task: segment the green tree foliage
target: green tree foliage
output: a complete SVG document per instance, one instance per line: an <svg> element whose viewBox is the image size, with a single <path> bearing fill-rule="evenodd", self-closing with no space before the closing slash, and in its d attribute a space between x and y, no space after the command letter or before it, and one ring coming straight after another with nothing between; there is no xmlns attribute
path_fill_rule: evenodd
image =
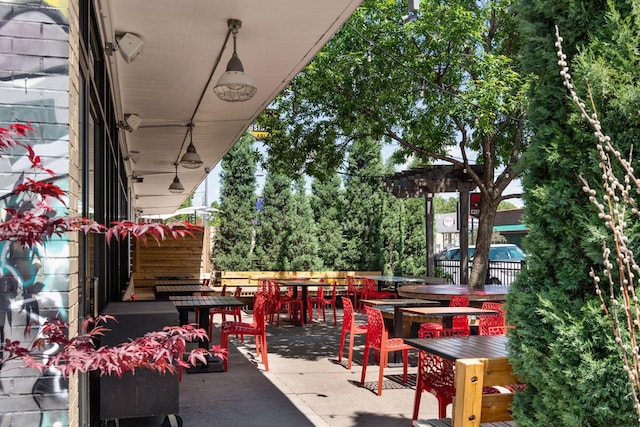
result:
<svg viewBox="0 0 640 427"><path fill-rule="evenodd" d="M637 426L638 422L618 353L588 272L602 264L602 225L582 189L578 176L582 175L591 182L600 182L593 134L579 116L562 85L555 48L554 25L559 27L578 93L587 97L586 77L592 90L594 103L608 135L619 144L620 152L628 152L630 142L639 140L638 92L637 83L639 33L637 1L610 1L577 2L566 0L521 0L516 10L522 22L522 32L527 40L524 62L526 69L538 76L531 98L530 119L534 134L524 160L527 173L523 179L526 221L530 231L523 244L531 255L527 260L527 267L513 284L508 300L508 321L517 327L510 341L512 365L527 385L526 391L515 396L514 413L519 427L558 426ZM614 13L607 5L619 8Z"/></svg>
<svg viewBox="0 0 640 427"><path fill-rule="evenodd" d="M457 212L458 197L454 197L446 198L437 195L433 198L434 208L434 212L437 214L449 213L453 213Z"/></svg>
<svg viewBox="0 0 640 427"><path fill-rule="evenodd" d="M324 269L331 270L347 270L351 267L344 264L342 255L343 247L342 220L341 215L343 203L343 195L340 188L341 184L341 180L338 174L334 172L334 175L325 180L314 179L311 186L312 194L310 203L317 229L318 243L320 248L318 255L322 262Z"/></svg>
<svg viewBox="0 0 640 427"><path fill-rule="evenodd" d="M222 161L222 170L220 178L220 212L218 212L219 225L215 239L213 250L213 262L216 270L235 270L240 271L253 269L253 248L254 222L256 215L256 198L255 191L257 185L255 175L257 164L257 154L253 149L253 140L252 136L244 135L224 157Z"/></svg>
<svg viewBox="0 0 640 427"><path fill-rule="evenodd" d="M256 253L259 269L270 271L287 271L289 267L285 238L289 230L288 223L291 219L291 206L292 202L291 179L285 175L268 171L262 194L262 208L259 213L256 237Z"/></svg>
<svg viewBox="0 0 640 427"><path fill-rule="evenodd" d="M294 182L294 191L292 195L290 216L287 219L287 230L285 236L283 236L283 244L286 251L286 259L284 264L287 270L296 271L310 271L319 270L322 265L320 258L318 257L319 247L316 224L314 220L309 198L305 192L305 184L304 179L299 179Z"/></svg>
<svg viewBox="0 0 640 427"><path fill-rule="evenodd" d="M381 237L381 224L383 212L383 193L380 177L382 173L382 164L379 143L371 139L355 140L348 154L348 165L344 188L344 198L345 202L342 213L345 243L343 257L346 264L356 270L367 271L383 270L383 243Z"/></svg>
<svg viewBox="0 0 640 427"><path fill-rule="evenodd" d="M266 142L270 161L278 170L292 174L303 171L312 176L322 176L342 165L344 154L355 140L371 139L385 143L394 142L402 147L393 156L400 163L414 156L425 162L437 159L465 168L483 195L480 229L481 240L476 247L471 284L483 284L488 264L488 251L496 208L505 197L502 193L519 172L517 163L526 144L524 132L527 80L520 73L513 59L518 53L519 42L512 15L508 9L513 0L474 1L470 0L422 0L416 21L402 24L407 3L394 0L365 0L346 24L274 102L270 111L259 118L260 125L271 133ZM470 167L477 154L484 171L477 175ZM462 153L462 158L448 154L453 148Z"/></svg>

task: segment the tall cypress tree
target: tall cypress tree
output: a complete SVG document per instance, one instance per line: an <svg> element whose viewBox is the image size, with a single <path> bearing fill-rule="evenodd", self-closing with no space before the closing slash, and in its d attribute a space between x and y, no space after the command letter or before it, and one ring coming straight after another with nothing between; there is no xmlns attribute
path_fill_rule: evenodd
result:
<svg viewBox="0 0 640 427"><path fill-rule="evenodd" d="M381 178L383 170L380 152L380 144L376 141L369 139L361 139L353 142L348 154L348 165L344 188L345 202L342 215L344 226L345 245L344 256L345 263L354 269L364 271L375 271L383 269L383 244L381 236L381 226L383 207L383 196Z"/></svg>
<svg viewBox="0 0 640 427"><path fill-rule="evenodd" d="M612 67L619 65L621 56L629 52L628 47L616 40L617 29L606 18L609 12L605 1L520 0L517 10L527 42L524 67L537 76L529 111L529 119L534 133L525 158L524 197L526 204L525 220L530 231L524 245L528 252L527 267L512 285L507 303L508 321L516 326L510 341L512 365L527 386L525 391L516 395L514 414L519 426L628 426L639 425L617 350L588 272L602 264L602 225L582 189L579 174L596 184L601 179L592 131L577 114L560 79L555 46L554 25L559 27L574 80L584 100L588 95L584 77L588 76L603 128L625 153L630 140L637 139L639 128L637 108L638 89L618 79ZM624 15L630 16L629 1L614 2ZM596 60L611 44L608 61ZM600 42L600 48L593 51L588 46ZM583 50L583 59L577 59L578 50ZM623 104L631 108L618 108Z"/></svg>
<svg viewBox="0 0 640 427"><path fill-rule="evenodd" d="M222 170L220 178L220 206L219 219L220 223L213 248L213 262L216 270L233 270L240 271L253 269L252 245L254 232L255 209L256 197L255 192L257 184L255 174L257 166L257 154L253 147L253 138L245 134L224 157L222 161Z"/></svg>
<svg viewBox="0 0 640 427"><path fill-rule="evenodd" d="M321 267L322 263L318 256L319 246L317 235L317 229L310 204L309 198L306 193L304 179L300 178L294 182L294 191L292 195L292 204L291 214L288 219L287 224L287 231L284 237L284 242L287 253L287 259L288 269L295 271L316 271Z"/></svg>
<svg viewBox="0 0 640 427"><path fill-rule="evenodd" d="M331 177L325 180L314 179L311 186L312 190L312 196L310 201L317 230L318 243L320 248L318 255L325 270L346 270L350 268L342 262L343 243L342 224L340 215L343 203L343 195L340 189L341 180L338 174L334 173Z"/></svg>
<svg viewBox="0 0 640 427"><path fill-rule="evenodd" d="M256 234L256 254L258 266L263 270L276 271L288 271L288 265L287 250L284 239L288 231L288 223L291 213L291 179L284 175L268 171L262 194L262 206L258 216L258 224Z"/></svg>

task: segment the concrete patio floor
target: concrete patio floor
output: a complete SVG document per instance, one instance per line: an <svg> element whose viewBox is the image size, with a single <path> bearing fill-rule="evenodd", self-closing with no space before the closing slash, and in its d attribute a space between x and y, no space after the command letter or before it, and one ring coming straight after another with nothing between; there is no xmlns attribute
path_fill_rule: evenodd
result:
<svg viewBox="0 0 640 427"><path fill-rule="evenodd" d="M279 328L269 324L267 339L270 371L265 372L261 363L255 361L254 337L247 337L246 342L234 339L229 351L229 372L185 374L179 386L179 414L185 426L330 426L339 427L362 426L410 426L415 394L415 376L417 368L417 352L410 352L409 382L406 386L402 384L402 367L391 366L385 369L385 381L382 396L376 396L378 367L371 358L364 387L360 386L362 355L364 335L357 336L352 369L346 370L346 358L340 365L337 361L342 312L339 308L337 326L316 320L311 324L303 327L281 322ZM437 418L437 402L434 396L423 392L419 419ZM159 426L163 418L142 420L121 420L120 425ZM219 329L214 329L213 343L219 342ZM251 321L251 315L245 314L246 320ZM364 315L358 315L361 322L365 320Z"/></svg>

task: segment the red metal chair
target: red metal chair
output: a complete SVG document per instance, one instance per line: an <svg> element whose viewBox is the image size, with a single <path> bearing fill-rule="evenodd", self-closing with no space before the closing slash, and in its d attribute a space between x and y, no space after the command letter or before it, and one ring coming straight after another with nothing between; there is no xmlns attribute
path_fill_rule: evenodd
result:
<svg viewBox="0 0 640 427"><path fill-rule="evenodd" d="M493 327L503 327L506 325L505 320L505 316L503 308L503 303L489 302L483 302L481 308L483 309L499 311L499 314L483 314L479 315L478 334L481 335L495 335L498 330Z"/></svg>
<svg viewBox="0 0 640 427"><path fill-rule="evenodd" d="M453 316L452 323L452 328L464 330L466 335L470 335L470 328L468 320L468 316L464 315L460 315L458 316ZM463 296L453 296L450 300L449 307L468 307L469 301L467 297ZM436 323L426 322L421 325L421 329L425 331L428 330L442 330L443 328L442 323Z"/></svg>
<svg viewBox="0 0 640 427"><path fill-rule="evenodd" d="M426 391L434 395L438 402L438 418L446 418L446 407L452 403L455 392L455 362L440 357L440 356L420 350L413 415L413 421L418 418L420 404L422 392ZM463 329L445 328L438 330L422 328L418 332L418 338L437 338L461 336L469 336L468 331ZM487 387L483 389L483 393L488 394L492 393L495 394L501 392L493 387Z"/></svg>
<svg viewBox="0 0 640 427"><path fill-rule="evenodd" d="M392 291L379 291L377 282L373 279L363 278L363 286L365 289L366 299L378 299L393 298L397 298L397 294Z"/></svg>
<svg viewBox="0 0 640 427"><path fill-rule="evenodd" d="M415 348L405 343L403 338L388 338L388 332L384 326L384 321L380 310L372 307L365 306L368 322L366 340L363 357L363 362L361 380L361 385L364 385L370 349L378 350L380 355L379 360L379 365L378 388L377 393L380 397L382 393L383 376L384 370L388 362L388 356L390 352L398 351L402 351L403 359L403 383L406 384L408 375L408 351Z"/></svg>
<svg viewBox="0 0 640 427"><path fill-rule="evenodd" d="M362 309L362 303L359 303L359 300L363 299L363 295L364 291L363 287L357 285L355 281L355 277L347 275L347 297L352 299L353 307L359 311L363 310Z"/></svg>
<svg viewBox="0 0 640 427"><path fill-rule="evenodd" d="M243 336L246 335L251 335L255 336L255 340L256 356L260 356L266 372L269 370L266 336L266 315L265 310L267 302L267 296L262 293L256 293L253 308L253 323L239 322L224 322L221 329L221 348L226 351L228 348L228 336L234 334ZM223 359L224 372L228 370L228 356Z"/></svg>
<svg viewBox="0 0 640 427"><path fill-rule="evenodd" d="M228 315L232 316L234 322L240 322L242 318L241 306L236 306L232 308L225 307L215 308L209 308L209 325L208 323L209 337L212 337L213 322L215 314L220 314L222 319L221 323L226 322L226 316ZM234 293L234 297L240 299L242 290L242 288L237 286ZM223 292L227 292L225 288L223 288ZM225 295L224 293L221 295Z"/></svg>
<svg viewBox="0 0 640 427"><path fill-rule="evenodd" d="M355 324L355 315L353 305L351 301L348 297L341 297L343 305L343 322L341 332L339 349L338 362L342 362L342 356L344 348L344 343L346 334L349 333L349 342L348 355L347 370L351 369L355 335L367 333L367 324Z"/></svg>
<svg viewBox="0 0 640 427"><path fill-rule="evenodd" d="M418 372L416 386L416 391L414 403L413 420L417 420L418 416L422 392L426 391L434 395L438 402L438 417L442 418L446 417L446 408L452 402L455 395L454 376L454 362L442 358L438 356L421 350L419 354ZM460 329L446 328L438 330L426 328L422 328L423 324L418 332L418 338L435 338L449 336L465 336L465 331Z"/></svg>
<svg viewBox="0 0 640 427"><path fill-rule="evenodd" d="M313 309L315 305L317 309L318 320L320 316L321 311L323 320L326 323L326 306L330 306L333 310L334 326L338 325L337 324L336 302L337 294L337 282L333 282L331 295L327 298L324 294L325 290L323 286L318 287L317 296L308 296L308 303L309 321L313 322ZM320 281L324 284L324 279Z"/></svg>
<svg viewBox="0 0 640 427"><path fill-rule="evenodd" d="M300 322L304 327L304 319L303 310L304 304L301 298L293 296L294 292L294 287L289 285L287 295L281 295L278 285L276 283L276 290L275 295L277 299L275 308L276 322L276 326L279 326L280 315L283 308L286 308L286 312L290 320L295 320L299 317Z"/></svg>

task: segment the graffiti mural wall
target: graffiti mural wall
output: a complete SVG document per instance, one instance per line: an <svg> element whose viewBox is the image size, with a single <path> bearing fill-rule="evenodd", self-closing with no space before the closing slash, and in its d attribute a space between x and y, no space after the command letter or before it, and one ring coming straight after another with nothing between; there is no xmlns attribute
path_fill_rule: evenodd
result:
<svg viewBox="0 0 640 427"><path fill-rule="evenodd" d="M68 0L0 1L0 127L12 122L30 122L35 131L30 143L43 159L46 167L54 171L58 178L57 184L67 190L69 173L68 144L69 111L68 28ZM69 302L69 246L64 239L55 239L45 245L24 249L18 245L7 242L0 243L0 337L27 342L33 340L43 319L58 316L67 321ZM17 364L9 362L0 367L0 427L13 425L28 426L68 426L68 384L57 372L38 372L19 368ZM14 185L32 174L29 163L19 150L0 157L0 205L2 218L6 216L5 206L16 206L16 196L10 193ZM44 353L54 353L57 349L51 348Z"/></svg>

